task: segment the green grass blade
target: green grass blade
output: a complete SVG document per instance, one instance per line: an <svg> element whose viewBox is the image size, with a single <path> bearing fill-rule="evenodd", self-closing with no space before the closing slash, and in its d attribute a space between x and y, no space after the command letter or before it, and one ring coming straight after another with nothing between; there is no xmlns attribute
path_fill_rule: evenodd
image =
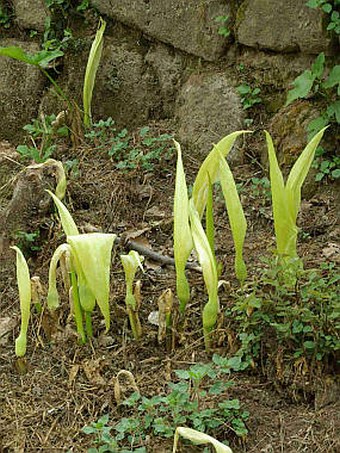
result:
<svg viewBox="0 0 340 453"><path fill-rule="evenodd" d="M190 298L190 288L185 273L185 267L189 256L193 248L193 244L191 232L189 224L189 204L186 180L182 159L181 149L179 143L175 142L178 155L177 159L176 176L174 200L174 232L173 236L174 240L174 254L176 273L176 285L177 295L180 302L180 310L183 313Z"/></svg>
<svg viewBox="0 0 340 453"><path fill-rule="evenodd" d="M19 291L19 295L21 316L21 322L20 333L15 343L15 352L17 357L22 357L26 354L27 340L27 333L29 322L30 315L31 297L31 283L29 269L25 258L23 254L19 248L13 245L12 249L16 251L16 264L17 282Z"/></svg>
<svg viewBox="0 0 340 453"><path fill-rule="evenodd" d="M242 285L247 276L247 272L245 263L243 259L243 249L247 227L247 223L239 196L237 190L233 175L227 162L221 153L217 150L217 154L219 154L220 160L220 181L226 205L228 216L233 238L235 250L235 273Z"/></svg>
<svg viewBox="0 0 340 453"><path fill-rule="evenodd" d="M87 63L86 71L84 80L83 93L84 121L85 126L88 127L91 125L92 117L91 112L91 108L92 98L96 74L98 69L102 51L103 45L103 37L106 25L106 22L102 19L100 19L100 26L93 41Z"/></svg>

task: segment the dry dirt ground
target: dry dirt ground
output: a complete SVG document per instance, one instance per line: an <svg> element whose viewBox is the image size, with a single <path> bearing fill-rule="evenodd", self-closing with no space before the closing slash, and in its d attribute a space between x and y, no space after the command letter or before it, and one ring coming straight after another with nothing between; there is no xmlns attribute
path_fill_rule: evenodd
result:
<svg viewBox="0 0 340 453"><path fill-rule="evenodd" d="M177 380L173 370L189 367L192 363L209 361L210 356L205 352L201 329L200 308L206 299L202 278L198 272L188 271L193 295L187 314L187 327L180 342L172 352L157 344L157 328L148 322L150 312L157 309L157 298L167 288L175 289L175 277L173 267L146 260L144 274L138 274L142 281L142 305L140 313L144 333L141 342L132 340L124 306L124 276L119 260L122 246L115 249L111 278L112 327L105 336L99 313L94 315L94 339L90 344L78 345L66 298L54 319L33 311L29 330L27 356L20 364L14 356L14 342L19 330L19 303L13 267L0 291L1 318L10 318L13 323L9 333L0 340L0 452L86 452L94 440L81 432L81 428L108 413L112 423L120 419L123 412L115 401L113 379L121 369L132 371L141 395L152 396L166 392L167 382ZM172 206L175 172L175 157L160 163L149 173L135 171L125 174L116 169L105 153L89 148L80 148L71 154L80 160L76 174L70 174L68 190L65 202L74 215L75 221L83 231L99 230L128 236L163 255L172 255ZM228 396L238 398L250 415L247 425L250 434L241 440L226 428L216 433L220 439L229 438L234 453L281 452L287 453L300 452L328 453L340 451L338 402L333 401L316 409L313 396L294 398L288 389L276 384L275 377L264 376L259 368L234 374L235 386L228 391ZM308 268L327 260L325 249L337 239L337 186L325 183L317 194L301 206L300 225L307 235L299 245L299 252ZM235 170L236 180L244 184L243 200L249 225L245 254L250 274L261 256L270 254L274 246L273 227L269 203L260 201L251 191L251 176L263 177L263 171L246 145L246 161ZM49 261L54 250L64 239L56 216L52 214L43 226L39 251L32 251L29 263L32 274L39 275L46 286ZM237 286L232 269L233 247L225 210L221 199L216 205L217 231L217 257L225 263L222 278L230 282L232 288ZM149 452L171 452L171 440L151 438L145 443ZM214 352L224 355L228 353L226 325L221 322L219 333L220 341ZM189 185L201 163L187 155L185 162ZM221 292L221 306L228 303L228 290ZM204 451L199 447L184 446L181 451ZM64 150L63 160L72 157Z"/></svg>

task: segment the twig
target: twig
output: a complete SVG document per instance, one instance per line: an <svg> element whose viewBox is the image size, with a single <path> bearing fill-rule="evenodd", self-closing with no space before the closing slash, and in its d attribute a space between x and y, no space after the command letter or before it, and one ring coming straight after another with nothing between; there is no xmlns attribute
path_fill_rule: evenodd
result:
<svg viewBox="0 0 340 453"><path fill-rule="evenodd" d="M146 247L135 241L127 239L120 237L116 237L115 243L120 245L124 248L128 250L134 250L142 255L147 257L163 265L168 266L166 265L174 266L175 262L173 258L168 256L165 256L154 251L147 247ZM195 263L188 263L186 264L186 268L197 272L202 273L202 268Z"/></svg>

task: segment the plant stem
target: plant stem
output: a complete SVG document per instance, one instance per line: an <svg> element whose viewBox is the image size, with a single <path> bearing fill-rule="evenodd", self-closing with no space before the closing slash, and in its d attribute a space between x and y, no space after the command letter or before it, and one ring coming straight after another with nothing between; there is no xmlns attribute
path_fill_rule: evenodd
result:
<svg viewBox="0 0 340 453"><path fill-rule="evenodd" d="M83 315L79 299L78 286L78 284L75 272L71 272L72 295L73 302L74 314L78 334L80 335L81 341L83 344L86 343L86 337L83 325Z"/></svg>
<svg viewBox="0 0 340 453"><path fill-rule="evenodd" d="M92 320L91 316L91 312L87 312L86 310L85 314L85 318L86 334L88 339L93 337Z"/></svg>

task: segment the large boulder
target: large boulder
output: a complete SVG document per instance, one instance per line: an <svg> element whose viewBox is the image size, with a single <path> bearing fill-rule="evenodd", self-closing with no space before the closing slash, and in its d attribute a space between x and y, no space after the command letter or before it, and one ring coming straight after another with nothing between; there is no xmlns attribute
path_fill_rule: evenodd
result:
<svg viewBox="0 0 340 453"><path fill-rule="evenodd" d="M226 39L218 34L219 25L214 19L218 16L227 16L230 12L230 4L225 0L207 0L203 1L191 0L124 0L92 0L92 4L102 13L125 24L139 29L148 35L172 46L210 61L217 60L223 53L227 43Z"/></svg>
<svg viewBox="0 0 340 453"><path fill-rule="evenodd" d="M223 137L232 132L243 129L243 112L239 96L231 85L229 79L225 74L211 73L204 74L193 74L183 86L179 95L176 111L176 115L179 125L177 140L191 150L198 157L203 159L212 148L213 144L218 142ZM230 155L230 159L235 162L240 160L241 157L238 150L234 149Z"/></svg>
<svg viewBox="0 0 340 453"><path fill-rule="evenodd" d="M296 52L300 51L309 54L317 54L322 51L329 52L331 41L328 35L323 22L324 16L320 9L311 9L306 4L306 0L246 0L240 7L237 14L237 38L239 43L252 47L272 50L278 52Z"/></svg>
<svg viewBox="0 0 340 453"><path fill-rule="evenodd" d="M13 6L17 21L20 27L31 30L44 31L44 26L46 18L49 13L44 1L45 0L12 0Z"/></svg>
<svg viewBox="0 0 340 453"><path fill-rule="evenodd" d="M0 57L0 139L8 140L14 143L18 143L24 135L23 126L31 122L32 118L36 117L40 98L44 87L45 79L39 69L30 65L5 57ZM39 47L37 44L24 42L12 39L0 40L0 46L19 46L28 52L34 53L38 51Z"/></svg>

